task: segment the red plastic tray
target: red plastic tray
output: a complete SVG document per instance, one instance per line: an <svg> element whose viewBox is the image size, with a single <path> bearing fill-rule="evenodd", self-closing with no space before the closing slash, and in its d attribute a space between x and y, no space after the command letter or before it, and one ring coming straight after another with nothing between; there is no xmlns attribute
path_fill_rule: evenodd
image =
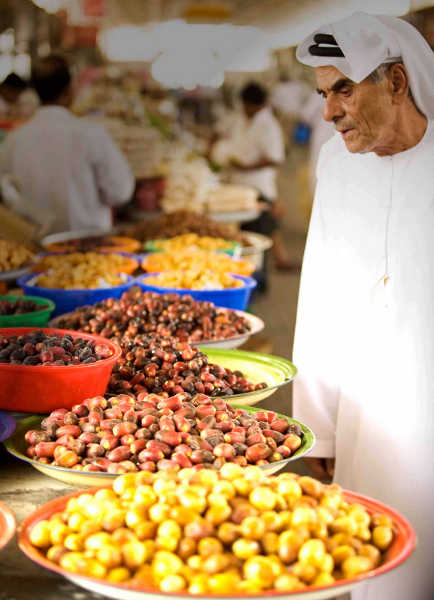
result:
<svg viewBox="0 0 434 600"><path fill-rule="evenodd" d="M40 329L48 335L58 334L63 335L68 333L75 338L79 337L107 345L113 352L112 356L106 359L89 364L69 366L35 366L0 363L0 409L19 412L46 413L58 408L70 408L88 398L104 394L114 365L121 354L121 349L117 344L105 338L76 331L48 328ZM39 328L1 328L0 334L8 336L25 334Z"/></svg>

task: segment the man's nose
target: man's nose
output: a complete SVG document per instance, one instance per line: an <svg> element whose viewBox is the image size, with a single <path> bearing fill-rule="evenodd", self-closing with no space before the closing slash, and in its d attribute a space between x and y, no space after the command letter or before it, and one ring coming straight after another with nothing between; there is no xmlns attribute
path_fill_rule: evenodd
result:
<svg viewBox="0 0 434 600"><path fill-rule="evenodd" d="M344 116L344 112L339 102L333 94L330 94L325 100L323 108L323 118L328 122L334 121L343 116Z"/></svg>

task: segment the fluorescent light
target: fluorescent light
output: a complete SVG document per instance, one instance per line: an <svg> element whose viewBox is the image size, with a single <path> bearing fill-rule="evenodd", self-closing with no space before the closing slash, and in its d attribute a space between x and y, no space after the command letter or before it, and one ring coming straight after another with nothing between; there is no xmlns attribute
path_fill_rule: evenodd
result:
<svg viewBox="0 0 434 600"><path fill-rule="evenodd" d="M180 69L189 69L189 64L179 65L179 56L186 57L194 62L205 61L208 67L217 68L218 72L229 70L262 70L268 66L265 41L268 37L258 28L237 26L229 24L192 24L179 19L159 23L155 23L144 26L127 25L106 29L99 34L98 43L104 54L112 61L152 61L162 54L173 55Z"/></svg>
<svg viewBox="0 0 434 600"><path fill-rule="evenodd" d="M211 53L199 53L184 49L178 53L166 52L160 55L153 63L151 68L151 72L154 79L166 87L192 89L198 86L218 87L223 83L224 77L219 65Z"/></svg>
<svg viewBox="0 0 434 600"><path fill-rule="evenodd" d="M142 27L131 25L126 25L105 30L99 33L98 38L98 44L103 52L109 60L118 61L151 61L156 57L159 51L158 45L152 27Z"/></svg>

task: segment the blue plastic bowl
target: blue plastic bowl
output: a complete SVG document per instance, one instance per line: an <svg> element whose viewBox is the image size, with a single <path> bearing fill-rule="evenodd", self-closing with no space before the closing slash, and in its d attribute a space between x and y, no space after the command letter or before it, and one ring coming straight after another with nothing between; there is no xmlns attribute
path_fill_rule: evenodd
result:
<svg viewBox="0 0 434 600"><path fill-rule="evenodd" d="M85 305L92 305L108 298L120 298L122 294L132 286L136 284L136 280L131 276L127 276L126 282L121 285L104 288L88 289L75 289L71 290L56 288L48 288L35 285L29 285L27 282L40 274L38 273L33 273L20 277L17 281L18 286L21 287L26 295L35 295L52 300L55 304L56 308L52 316L53 317L69 312L74 311L77 307Z"/></svg>
<svg viewBox="0 0 434 600"><path fill-rule="evenodd" d="M159 273L148 273L136 278L135 284L139 286L145 291L150 291L162 294L171 293L176 293L180 295L190 295L196 300L211 302L217 306L239 310L245 310L248 305L252 291L256 287L257 283L253 278L245 276L233 275L233 277L242 281L244 286L239 287L214 290L195 290L179 288L168 288L147 284L146 279L150 277L155 277Z"/></svg>

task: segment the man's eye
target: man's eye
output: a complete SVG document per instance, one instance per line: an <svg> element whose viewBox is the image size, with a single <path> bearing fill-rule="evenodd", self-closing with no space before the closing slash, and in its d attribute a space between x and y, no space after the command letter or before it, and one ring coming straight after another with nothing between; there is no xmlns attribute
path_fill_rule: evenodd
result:
<svg viewBox="0 0 434 600"><path fill-rule="evenodd" d="M343 87L342 89L341 87L340 93L344 95L345 96L349 96L351 94L352 90L352 88L348 87Z"/></svg>

